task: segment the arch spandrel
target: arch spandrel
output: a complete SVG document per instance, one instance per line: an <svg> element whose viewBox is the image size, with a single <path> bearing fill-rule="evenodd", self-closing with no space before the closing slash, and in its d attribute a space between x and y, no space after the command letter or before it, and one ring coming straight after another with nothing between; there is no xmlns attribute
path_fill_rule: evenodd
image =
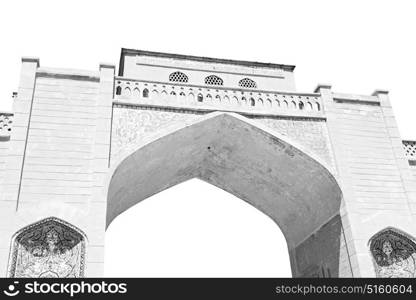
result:
<svg viewBox="0 0 416 300"><path fill-rule="evenodd" d="M119 157L123 157L128 151L133 151L155 138L159 136L163 136L171 132L204 120L211 117L216 114L222 114L223 112L210 113L199 111L172 111L148 109L143 109L139 107L120 105L115 105L113 112L112 134L111 149L111 164L117 163ZM229 113L243 118L248 122L252 121L255 125L280 136L285 136L287 140L296 141L298 145L301 145L303 150L307 149L306 153L313 153L330 166L334 166L334 159L331 152L329 139L325 121L320 119L299 119L267 117L242 116L237 114Z"/></svg>
<svg viewBox="0 0 416 300"><path fill-rule="evenodd" d="M112 177L108 184L107 225L119 214L131 206L166 188L195 177L202 179L232 193L256 207L277 222L288 240L288 246L293 246L305 239L310 233L339 212L342 195L339 187L331 172L319 159L299 146L262 125L239 115L224 113L213 113L208 116L204 116L196 122L157 136L139 146L136 150L124 155L120 162L112 164Z"/></svg>

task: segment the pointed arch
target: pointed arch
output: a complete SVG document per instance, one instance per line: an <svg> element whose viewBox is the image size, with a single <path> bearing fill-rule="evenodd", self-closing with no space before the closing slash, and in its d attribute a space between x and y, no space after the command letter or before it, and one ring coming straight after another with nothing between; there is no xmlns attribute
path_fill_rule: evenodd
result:
<svg viewBox="0 0 416 300"><path fill-rule="evenodd" d="M149 91L146 87L143 91L143 96L142 94L143 98L148 98L149 96Z"/></svg>
<svg viewBox="0 0 416 300"><path fill-rule="evenodd" d="M232 99L231 104L235 106L238 106L240 103L237 97L235 96L233 96Z"/></svg>
<svg viewBox="0 0 416 300"><path fill-rule="evenodd" d="M125 87L122 94L123 98L129 98L131 95L131 91L130 87Z"/></svg>
<svg viewBox="0 0 416 300"><path fill-rule="evenodd" d="M393 227L387 227L372 236L368 242L369 249L372 256L374 266L377 277L388 278L401 278L405 277L410 278L416 278L416 242L415 238L400 230Z"/></svg>
<svg viewBox="0 0 416 300"><path fill-rule="evenodd" d="M225 105L229 106L230 104L230 100L229 96L225 95L227 96L224 96L224 101L223 101Z"/></svg>
<svg viewBox="0 0 416 300"><path fill-rule="evenodd" d="M16 232L12 239L11 251L8 273L8 277L18 277L41 278L39 277L57 278L84 277L85 261L85 256L87 237L80 229L69 223L55 217L49 217L27 226ZM51 260L55 262L52 266L47 262Z"/></svg>
<svg viewBox="0 0 416 300"><path fill-rule="evenodd" d="M290 103L290 109L297 109L297 105L295 101L293 99Z"/></svg>
<svg viewBox="0 0 416 300"><path fill-rule="evenodd" d="M133 97L137 99L138 98L140 98L140 91L138 87L135 87L133 90Z"/></svg>
<svg viewBox="0 0 416 300"><path fill-rule="evenodd" d="M198 102L203 102L204 97L203 96L200 92L197 97Z"/></svg>
<svg viewBox="0 0 416 300"><path fill-rule="evenodd" d="M311 153L298 146L267 127L239 115L227 113L211 113L190 123L185 124L159 136L154 136L131 152L127 152L114 160L111 168L107 192L108 204L107 225L125 209L150 196L173 185L195 177L206 181L234 194L258 208L277 222L288 240L288 245L293 247L306 238L312 228L316 228L338 213L342 196L341 190L331 172L325 165ZM250 174L256 178L256 185L245 181L243 174ZM284 193L278 192L283 184L286 188ZM149 156L162 158L155 162ZM164 170L162 174L156 170ZM314 186L312 190L307 187ZM233 155L227 155L231 151ZM275 186L274 182L280 184Z"/></svg>
<svg viewBox="0 0 416 300"><path fill-rule="evenodd" d="M193 93L192 92L188 94L188 98L189 102L191 102L192 103L195 99L195 97Z"/></svg>
<svg viewBox="0 0 416 300"><path fill-rule="evenodd" d="M276 98L274 101L274 107L279 108L280 106L280 101Z"/></svg>

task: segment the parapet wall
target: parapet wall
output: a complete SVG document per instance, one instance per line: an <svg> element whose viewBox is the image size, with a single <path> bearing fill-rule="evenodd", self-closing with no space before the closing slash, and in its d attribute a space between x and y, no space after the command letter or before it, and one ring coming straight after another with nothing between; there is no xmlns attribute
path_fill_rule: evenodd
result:
<svg viewBox="0 0 416 300"><path fill-rule="evenodd" d="M241 88L254 87L265 90L286 91L295 91L295 83L293 71L296 66L288 65L274 64L211 58L153 52L127 49L122 49L120 62L119 75L128 78L134 78L139 80L160 81L166 81L169 77L169 81L184 82L194 85L201 85L205 84L230 88Z"/></svg>

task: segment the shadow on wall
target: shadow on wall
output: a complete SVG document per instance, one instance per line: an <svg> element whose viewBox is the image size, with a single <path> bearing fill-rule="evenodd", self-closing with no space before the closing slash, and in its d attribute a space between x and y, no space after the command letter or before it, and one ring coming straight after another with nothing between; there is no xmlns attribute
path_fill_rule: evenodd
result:
<svg viewBox="0 0 416 300"><path fill-rule="evenodd" d="M340 216L338 214L316 232L309 237L298 246L291 251L292 265L292 271L295 277L317 277L321 278L340 277L353 277L352 270L347 248L345 242L345 237Z"/></svg>

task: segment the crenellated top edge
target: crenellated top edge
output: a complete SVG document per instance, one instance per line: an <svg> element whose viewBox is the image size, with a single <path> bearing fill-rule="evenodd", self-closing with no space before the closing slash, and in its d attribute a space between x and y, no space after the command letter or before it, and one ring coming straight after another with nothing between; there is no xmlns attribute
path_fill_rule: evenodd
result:
<svg viewBox="0 0 416 300"><path fill-rule="evenodd" d="M43 68L38 68L37 72L36 72L38 76L45 77L63 78L72 79L92 81L98 81L99 79L99 72L97 71L82 70L76 69L53 68L48 68L42 67Z"/></svg>
<svg viewBox="0 0 416 300"><path fill-rule="evenodd" d="M350 94L344 93L332 93L332 94L334 101L339 102L360 102L370 104L379 104L380 100L377 96L371 95Z"/></svg>
<svg viewBox="0 0 416 300"><path fill-rule="evenodd" d="M237 65L247 67L262 68L277 69L281 69L292 72L295 68L295 65L280 64L272 63L268 63L252 61L246 61L240 60L226 59L207 57L188 55L168 53L151 51L139 50L133 49L123 48L121 49L120 60L119 74L121 77L124 73L124 64L125 56L128 55L147 56L151 57L168 58L180 60L196 61L198 62L215 63L231 65Z"/></svg>

